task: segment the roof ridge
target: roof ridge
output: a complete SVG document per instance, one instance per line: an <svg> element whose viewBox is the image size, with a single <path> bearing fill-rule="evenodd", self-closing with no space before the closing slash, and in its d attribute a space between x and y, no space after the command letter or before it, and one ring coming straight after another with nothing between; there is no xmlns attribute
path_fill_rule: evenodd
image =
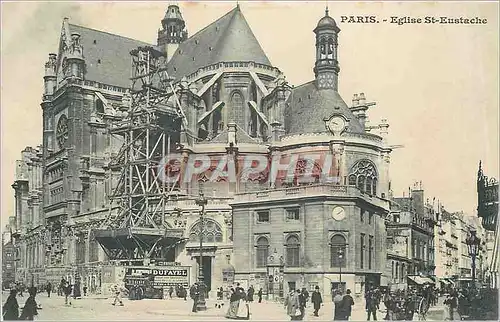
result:
<svg viewBox="0 0 500 322"><path fill-rule="evenodd" d="M92 28L76 24L69 23L68 25L71 32L71 26L76 26L74 27L82 28L96 32L97 32L110 35L113 36L138 42L141 42L152 46L156 46L152 44L151 44L148 42L147 42L124 36L105 31Z"/></svg>

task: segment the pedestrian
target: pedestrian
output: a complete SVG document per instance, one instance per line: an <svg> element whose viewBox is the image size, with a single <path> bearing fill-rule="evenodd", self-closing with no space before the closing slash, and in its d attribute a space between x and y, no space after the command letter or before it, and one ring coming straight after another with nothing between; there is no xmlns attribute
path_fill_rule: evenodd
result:
<svg viewBox="0 0 500 322"><path fill-rule="evenodd" d="M287 311L287 315L291 317L291 320L298 320L300 317L302 313L300 310L300 305L298 296L298 292L293 291L292 289L291 291L285 300L284 305Z"/></svg>
<svg viewBox="0 0 500 322"><path fill-rule="evenodd" d="M253 285L251 285L247 291L247 301L249 302L253 302L253 299L255 291L253 287Z"/></svg>
<svg viewBox="0 0 500 322"><path fill-rule="evenodd" d="M38 306L35 299L36 293L36 288L31 287L29 291L29 297L26 301L23 308L21 315L18 320L34 320L34 316L38 314L37 310Z"/></svg>
<svg viewBox="0 0 500 322"><path fill-rule="evenodd" d="M216 308L222 308L223 304L224 306L223 299L223 288L221 287L217 289L217 297Z"/></svg>
<svg viewBox="0 0 500 322"><path fill-rule="evenodd" d="M71 301L69 299L72 292L72 288L69 282L65 282L65 283L62 287L62 292L64 293L65 299L65 305L71 305Z"/></svg>
<svg viewBox="0 0 500 322"><path fill-rule="evenodd" d="M343 297L341 307L343 308L341 309L342 315L341 320L349 320L350 317L352 313L352 306L354 305L354 301L352 296L351 295L351 290L347 288L346 293Z"/></svg>
<svg viewBox="0 0 500 322"><path fill-rule="evenodd" d="M5 321L9 321L18 320L19 314L19 307L16 296L18 291L14 288L10 290L10 294L7 299L4 305L3 306L3 320Z"/></svg>
<svg viewBox="0 0 500 322"><path fill-rule="evenodd" d="M307 307L307 302L309 299L309 293L305 287L301 289L303 290L301 291L305 299L305 306L303 307Z"/></svg>
<svg viewBox="0 0 500 322"><path fill-rule="evenodd" d="M319 315L319 310L321 306L322 302L323 303L321 294L319 291L319 286L316 286L311 296L311 302L313 303L314 311L314 316L318 317Z"/></svg>
<svg viewBox="0 0 500 322"><path fill-rule="evenodd" d="M172 295L174 291L174 289L171 285L168 292L169 293L169 297L172 298Z"/></svg>
<svg viewBox="0 0 500 322"><path fill-rule="evenodd" d="M46 287L46 289L49 299L50 297L50 296L52 289L52 285L49 281Z"/></svg>
<svg viewBox="0 0 500 322"><path fill-rule="evenodd" d="M190 296L193 301L192 312L196 313L197 311L197 306L199 298L200 292L198 287L198 283L194 283L192 287L190 289Z"/></svg>
<svg viewBox="0 0 500 322"><path fill-rule="evenodd" d="M298 320L303 320L305 316L305 310L307 298L303 292L297 289L296 292L298 292L299 304L299 309L301 313L300 318L299 316Z"/></svg>
<svg viewBox="0 0 500 322"><path fill-rule="evenodd" d="M458 314L457 309L458 305L458 301L456 293L453 289L449 294L447 298L445 299L444 303L447 307L448 308L447 313L448 313L446 317L445 316L445 320L455 320L455 318ZM460 318L457 319L460 320Z"/></svg>
<svg viewBox="0 0 500 322"><path fill-rule="evenodd" d="M334 320L343 320L344 313L342 309L343 309L342 303L343 299L342 295L340 290L334 290L334 296L333 300L334 304Z"/></svg>
<svg viewBox="0 0 500 322"><path fill-rule="evenodd" d="M262 288L260 288L257 295L258 295L258 303L262 303L262 300L263 292Z"/></svg>
<svg viewBox="0 0 500 322"><path fill-rule="evenodd" d="M85 284L83 288L84 296L87 296L87 291L88 289L86 285Z"/></svg>
<svg viewBox="0 0 500 322"><path fill-rule="evenodd" d="M372 289L367 292L365 299L366 298L367 321L369 321L372 316L375 322L377 319L376 314L378 305L376 295L373 289Z"/></svg>
<svg viewBox="0 0 500 322"><path fill-rule="evenodd" d="M58 290L58 295L61 296L65 296L65 294L66 282L64 278L61 278L61 279Z"/></svg>
<svg viewBox="0 0 500 322"><path fill-rule="evenodd" d="M112 305L116 305L118 303L121 305L119 306L124 306L121 296L122 290L122 288L116 284L115 284L112 289L114 294L114 300L112 304Z"/></svg>

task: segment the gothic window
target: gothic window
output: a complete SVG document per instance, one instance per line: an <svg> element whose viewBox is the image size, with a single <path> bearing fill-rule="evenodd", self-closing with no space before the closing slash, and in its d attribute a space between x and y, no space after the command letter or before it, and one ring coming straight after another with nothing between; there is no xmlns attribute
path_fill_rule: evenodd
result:
<svg viewBox="0 0 500 322"><path fill-rule="evenodd" d="M89 262L95 262L99 260L98 254L99 252L99 247L100 247L93 233L90 234L89 243Z"/></svg>
<svg viewBox="0 0 500 322"><path fill-rule="evenodd" d="M203 222L204 229L203 230L203 241L206 242L212 243L216 242L219 243L223 241L222 229L218 223L211 219L205 218L204 217ZM191 242L198 242L200 235L200 221L199 221L191 228L189 237Z"/></svg>
<svg viewBox="0 0 500 322"><path fill-rule="evenodd" d="M256 267L260 268L262 267L266 267L267 265L267 260L269 253L269 242L267 238L263 236L259 238L258 239L256 245L257 250L256 251Z"/></svg>
<svg viewBox="0 0 500 322"><path fill-rule="evenodd" d="M345 258L346 254L346 245L347 247L346 239L341 235L335 235L331 238L330 242L331 260L331 267L346 267L346 262Z"/></svg>
<svg viewBox="0 0 500 322"><path fill-rule="evenodd" d="M241 126L244 124L244 101L243 97L241 93L237 91L234 91L231 97L231 111L229 119L233 121L237 124Z"/></svg>
<svg viewBox="0 0 500 322"><path fill-rule="evenodd" d="M377 177L377 170L375 166L371 161L367 160L360 160L353 166L350 172L349 177L349 185L356 186L361 192L370 194L371 195L375 195L377 190L376 187L378 178Z"/></svg>
<svg viewBox="0 0 500 322"><path fill-rule="evenodd" d="M286 244L286 263L288 267L298 267L300 266L300 262L299 258L300 254L300 243L298 237L294 235L287 237Z"/></svg>
<svg viewBox="0 0 500 322"><path fill-rule="evenodd" d="M85 238L84 234L78 234L76 238L76 261L79 265L80 264L85 262L85 251L86 245Z"/></svg>

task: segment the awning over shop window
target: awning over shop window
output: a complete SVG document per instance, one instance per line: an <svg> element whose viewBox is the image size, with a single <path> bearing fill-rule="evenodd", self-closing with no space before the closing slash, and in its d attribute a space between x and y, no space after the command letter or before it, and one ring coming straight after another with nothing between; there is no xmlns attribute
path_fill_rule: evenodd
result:
<svg viewBox="0 0 500 322"><path fill-rule="evenodd" d="M419 284L417 285L422 285L426 283L427 283L426 279L422 277L418 276L408 276L407 278L414 283Z"/></svg>

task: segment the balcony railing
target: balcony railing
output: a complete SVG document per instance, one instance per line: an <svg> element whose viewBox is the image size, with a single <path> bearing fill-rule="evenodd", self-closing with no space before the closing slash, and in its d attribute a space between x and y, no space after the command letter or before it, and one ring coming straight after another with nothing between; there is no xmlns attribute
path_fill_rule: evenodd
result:
<svg viewBox="0 0 500 322"><path fill-rule="evenodd" d="M362 192L354 186L330 184L316 184L314 185L307 185L287 188L271 189L257 192L241 193L235 195L234 202L262 201L268 199L274 199L272 200L281 199L292 198L295 196L305 197L322 196L358 197L364 199L369 202L385 209L387 202L375 196L371 196Z"/></svg>

